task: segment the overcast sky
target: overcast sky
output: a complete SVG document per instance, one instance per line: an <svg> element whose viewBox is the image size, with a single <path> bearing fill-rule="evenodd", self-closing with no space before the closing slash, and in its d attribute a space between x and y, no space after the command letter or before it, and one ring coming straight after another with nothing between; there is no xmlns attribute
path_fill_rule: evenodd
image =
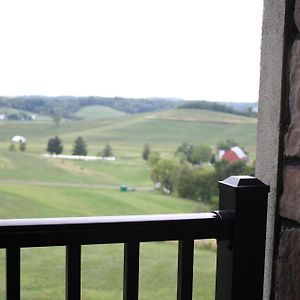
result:
<svg viewBox="0 0 300 300"><path fill-rule="evenodd" d="M0 0L0 95L83 95L142 97L174 97L188 99L201 99L219 101L258 101L259 68L262 12L262 0L104 0Z"/></svg>

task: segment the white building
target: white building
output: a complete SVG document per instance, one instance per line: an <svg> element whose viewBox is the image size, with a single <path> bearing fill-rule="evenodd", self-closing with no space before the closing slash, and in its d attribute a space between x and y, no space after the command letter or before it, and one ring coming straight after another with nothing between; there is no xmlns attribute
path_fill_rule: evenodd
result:
<svg viewBox="0 0 300 300"><path fill-rule="evenodd" d="M26 143L26 138L22 136L16 135L17 136L12 137L11 142L14 143Z"/></svg>

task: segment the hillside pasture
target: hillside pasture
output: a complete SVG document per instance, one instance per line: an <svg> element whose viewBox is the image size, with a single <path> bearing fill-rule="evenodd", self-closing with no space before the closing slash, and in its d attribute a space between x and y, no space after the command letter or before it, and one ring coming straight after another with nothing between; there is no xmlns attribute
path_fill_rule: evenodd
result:
<svg viewBox="0 0 300 300"><path fill-rule="evenodd" d="M35 122L3 124L1 128L0 143L0 166L2 170L0 177L5 178L34 178L38 177L42 180L51 180L76 181L81 180L85 181L85 177L92 182L102 182L116 184L138 181L137 184L150 184L149 168L141 157L143 147L145 143L149 143L153 151L159 151L164 157L173 157L178 146L184 142L192 144L208 144L215 152L217 143L230 138L238 142L249 154L252 161L255 157L256 129L256 119L200 110L173 110L164 112L135 115L126 115L115 118L107 119L72 121L66 121L56 127L52 122L44 123ZM111 163L85 162L55 162L50 159L41 158L46 148L47 142L53 135L57 135L62 139L64 147L64 154L71 154L74 141L79 135L83 137L87 143L88 155L95 155L103 150L105 144L109 143L112 147L116 162ZM11 152L7 150L10 144L11 137L17 134L25 136L27 140L27 153ZM13 169L7 165L16 165ZM38 171L44 168L45 172ZM23 159L25 154L27 160ZM26 175L22 170L26 170ZM78 178L83 175L82 179Z"/></svg>
<svg viewBox="0 0 300 300"><path fill-rule="evenodd" d="M163 111L158 112L145 117L150 119L171 120L183 121L192 122L220 123L235 124L254 124L258 123L256 118L242 116L219 112L207 110L191 109L175 109L177 110Z"/></svg>
<svg viewBox="0 0 300 300"><path fill-rule="evenodd" d="M79 110L79 111L75 113L76 116L86 120L98 119L102 119L113 118L122 116L127 115L125 112L119 111L106 106L97 105L93 105L91 106L84 107Z"/></svg>
<svg viewBox="0 0 300 300"><path fill-rule="evenodd" d="M156 150L163 153L167 153L174 152L181 143L184 142L195 144L209 144L214 150L217 143L229 138L235 140L250 153L254 154L255 150L256 134L256 119L237 116L233 116L220 113L213 113L209 121L205 121L206 112L200 111L200 115L197 120L187 120L185 113L183 116L180 109L180 116L177 111L166 112L167 116L165 119L158 117L155 113L132 116L127 116L112 120L99 120L92 122L82 122L79 129L70 133L68 128L71 124L65 124L61 126L59 133L66 143L70 143L79 135L84 137L90 146L91 156L97 151L90 145L110 143L114 149L119 151L114 154L117 156L123 156L137 155L141 150L144 144L148 142ZM191 110L191 114L198 114L199 110L195 112ZM212 116L217 115L217 122ZM126 148L132 148L127 153ZM233 119L232 123L229 122Z"/></svg>

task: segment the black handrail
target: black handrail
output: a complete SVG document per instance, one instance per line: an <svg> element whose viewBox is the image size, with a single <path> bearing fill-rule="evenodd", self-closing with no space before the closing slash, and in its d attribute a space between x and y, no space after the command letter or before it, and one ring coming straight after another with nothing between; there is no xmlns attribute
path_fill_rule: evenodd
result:
<svg viewBox="0 0 300 300"><path fill-rule="evenodd" d="M130 216L62 218L0 220L0 248L6 248L7 280L7 300L20 300L20 249L24 247L60 246L66 246L66 300L81 300L81 245L94 244L124 243L124 276L123 299L130 300L138 300L139 276L139 251L141 242L179 240L178 263L178 277L177 300L192 300L194 239L218 239L217 261L216 300L258 300L262 296L265 236L268 187L256 179L248 177L231 177L225 181L220 182L220 211L209 213ZM251 289L245 295L245 288Z"/></svg>
<svg viewBox="0 0 300 300"><path fill-rule="evenodd" d="M65 218L25 219L0 220L0 248L6 248L11 246L26 247L53 246L61 246L75 243L83 245L90 244L125 243L131 241L147 242L148 241L162 241L188 239L198 239L219 238L220 235L228 235L231 227L217 213L200 213L196 214L181 214L129 216L93 217Z"/></svg>

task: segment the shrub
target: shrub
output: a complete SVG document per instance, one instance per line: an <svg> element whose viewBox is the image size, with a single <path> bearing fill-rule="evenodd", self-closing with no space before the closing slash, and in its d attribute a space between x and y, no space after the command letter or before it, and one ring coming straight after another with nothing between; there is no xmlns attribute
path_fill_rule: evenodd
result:
<svg viewBox="0 0 300 300"><path fill-rule="evenodd" d="M20 143L19 145L20 151L24 152L25 150L26 152L26 143Z"/></svg>

